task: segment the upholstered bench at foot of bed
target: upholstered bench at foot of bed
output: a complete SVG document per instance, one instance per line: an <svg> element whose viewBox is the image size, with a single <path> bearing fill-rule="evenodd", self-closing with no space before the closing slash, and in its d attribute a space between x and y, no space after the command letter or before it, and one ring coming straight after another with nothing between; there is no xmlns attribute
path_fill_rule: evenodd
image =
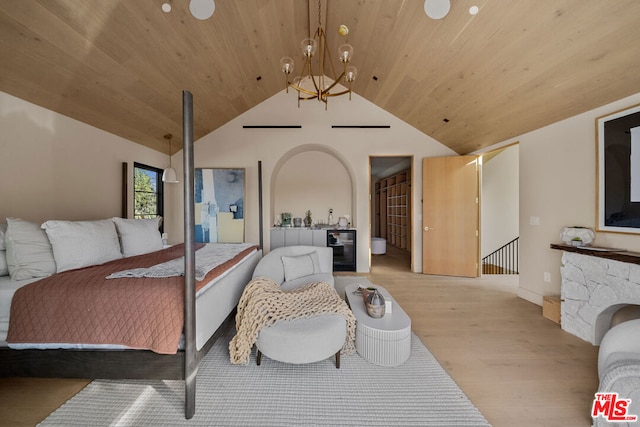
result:
<svg viewBox="0 0 640 427"><path fill-rule="evenodd" d="M327 314L308 318L302 318L291 320L285 320L264 328L260 331L256 342L257 350L257 364L260 365L262 354L274 360L282 362L296 364L311 363L323 360L335 355L336 368L340 368L340 352L345 342L347 334L347 327L345 318L339 314Z"/></svg>

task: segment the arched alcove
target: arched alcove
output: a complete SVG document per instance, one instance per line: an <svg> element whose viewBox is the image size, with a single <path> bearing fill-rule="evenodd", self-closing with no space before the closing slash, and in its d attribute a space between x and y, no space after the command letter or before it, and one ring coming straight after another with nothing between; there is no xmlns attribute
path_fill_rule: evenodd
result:
<svg viewBox="0 0 640 427"><path fill-rule="evenodd" d="M270 183L271 224L280 219L281 212L290 212L293 217L303 218L307 210L311 210L314 225L320 220L327 222L329 208L333 209L334 223L340 216L349 215L353 226L357 214L355 178L353 173L346 160L340 154L329 147L318 144L306 144L293 149L283 155L274 168Z"/></svg>

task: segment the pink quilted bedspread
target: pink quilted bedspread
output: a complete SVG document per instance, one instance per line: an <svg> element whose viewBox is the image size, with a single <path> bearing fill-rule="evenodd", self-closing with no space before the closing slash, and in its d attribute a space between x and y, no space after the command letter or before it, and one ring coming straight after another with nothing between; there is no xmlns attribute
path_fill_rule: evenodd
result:
<svg viewBox="0 0 640 427"><path fill-rule="evenodd" d="M176 354L184 322L184 277L104 279L112 273L133 268L148 267L183 256L185 247L181 244L149 254L115 260L101 265L59 273L25 286L17 290L12 300L7 343L70 343L123 345L131 348L151 350L163 354ZM230 260L210 271L202 282L196 282L196 291L221 274L252 251L255 247L243 251Z"/></svg>

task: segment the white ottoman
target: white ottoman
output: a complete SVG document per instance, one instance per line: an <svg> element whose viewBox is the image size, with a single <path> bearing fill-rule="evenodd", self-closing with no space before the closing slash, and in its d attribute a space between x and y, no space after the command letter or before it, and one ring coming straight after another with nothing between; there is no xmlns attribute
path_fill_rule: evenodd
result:
<svg viewBox="0 0 640 427"><path fill-rule="evenodd" d="M360 286L356 283L345 286L345 294L350 307L356 319L356 349L363 358L374 364L382 366L397 366L402 364L410 357L411 349L411 320L401 307L393 299L387 290L378 285L372 285L382 293L386 301L392 301L392 313L386 313L382 318L373 318L368 315L361 294L353 292Z"/></svg>
<svg viewBox="0 0 640 427"><path fill-rule="evenodd" d="M347 334L347 325L345 317L339 314L326 314L312 317L279 322L273 325L263 328L259 333L256 343L258 351L257 362L260 366L262 353L273 360L295 364L311 363L323 360L335 354L336 362L336 368L340 368L340 352L345 343Z"/></svg>
<svg viewBox="0 0 640 427"><path fill-rule="evenodd" d="M374 255L381 254L385 254L386 252L386 240L383 238L376 237L372 237L371 240L371 253Z"/></svg>

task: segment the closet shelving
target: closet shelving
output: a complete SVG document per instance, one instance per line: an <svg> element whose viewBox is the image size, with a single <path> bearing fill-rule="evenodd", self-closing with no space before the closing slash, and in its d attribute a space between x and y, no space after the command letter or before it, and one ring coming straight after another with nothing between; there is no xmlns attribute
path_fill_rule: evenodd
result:
<svg viewBox="0 0 640 427"><path fill-rule="evenodd" d="M407 170L379 180L375 183L376 197L375 210L377 223L376 221L375 233L379 236L386 239L387 243L404 250L410 250L411 246L410 235L410 211L411 191L410 172Z"/></svg>

